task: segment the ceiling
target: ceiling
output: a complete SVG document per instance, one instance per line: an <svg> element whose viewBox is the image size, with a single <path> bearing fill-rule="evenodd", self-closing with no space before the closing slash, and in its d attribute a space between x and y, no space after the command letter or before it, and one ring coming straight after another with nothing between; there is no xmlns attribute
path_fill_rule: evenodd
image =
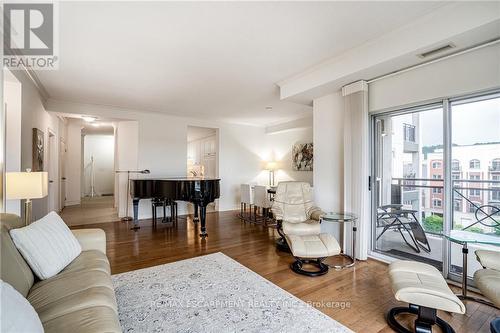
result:
<svg viewBox="0 0 500 333"><path fill-rule="evenodd" d="M280 100L276 83L328 58L335 56L396 28L443 5L443 2L402 2L109 2L59 2L60 65L58 71L41 71L36 74L52 99L120 107L182 116L215 119L264 126L299 118L310 112L310 106Z"/></svg>

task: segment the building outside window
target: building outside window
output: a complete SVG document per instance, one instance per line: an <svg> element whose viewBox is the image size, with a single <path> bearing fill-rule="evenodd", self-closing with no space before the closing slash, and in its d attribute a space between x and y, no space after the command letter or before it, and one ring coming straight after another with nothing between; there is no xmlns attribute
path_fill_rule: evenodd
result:
<svg viewBox="0 0 500 333"><path fill-rule="evenodd" d="M480 167L480 161L477 159L472 159L474 160L470 160L469 165L470 169L479 169Z"/></svg>
<svg viewBox="0 0 500 333"><path fill-rule="evenodd" d="M455 171L459 171L460 169L460 161L459 161L455 159L452 162L452 170Z"/></svg>
<svg viewBox="0 0 500 333"><path fill-rule="evenodd" d="M415 139L415 125L407 124L403 124L404 136L404 140L406 141L413 142L417 141Z"/></svg>
<svg viewBox="0 0 500 333"><path fill-rule="evenodd" d="M441 199L433 199L433 206L436 207L442 207L442 203Z"/></svg>
<svg viewBox="0 0 500 333"><path fill-rule="evenodd" d="M442 163L438 161L433 161L432 164L432 168L435 169L441 169L442 167Z"/></svg>
<svg viewBox="0 0 500 333"><path fill-rule="evenodd" d="M492 161L490 170L493 171L500 171L500 158L497 158L493 160Z"/></svg>
<svg viewBox="0 0 500 333"><path fill-rule="evenodd" d="M491 200L494 201L500 201L500 190L495 190L491 191Z"/></svg>
<svg viewBox="0 0 500 333"><path fill-rule="evenodd" d="M432 193L437 194L441 194L442 192L442 188L433 188L432 191Z"/></svg>
<svg viewBox="0 0 500 333"><path fill-rule="evenodd" d="M479 183L471 182L469 186L477 189L474 189L470 190L470 196L474 196L479 197L481 194L481 190L477 188L481 187L481 184ZM474 181L475 180L480 180L480 176L478 175L470 175L469 179Z"/></svg>

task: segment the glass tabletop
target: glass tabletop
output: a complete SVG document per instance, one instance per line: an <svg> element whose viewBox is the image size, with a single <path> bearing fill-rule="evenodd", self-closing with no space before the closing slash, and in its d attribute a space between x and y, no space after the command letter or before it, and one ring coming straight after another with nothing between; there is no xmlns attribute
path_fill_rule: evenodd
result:
<svg viewBox="0 0 500 333"><path fill-rule="evenodd" d="M350 213L329 212L322 215L321 214L321 219L326 222L330 221L333 222L353 222L357 220L357 216L355 214L351 213Z"/></svg>
<svg viewBox="0 0 500 333"><path fill-rule="evenodd" d="M500 236L490 235L477 233L464 230L452 230L447 233L443 233L444 237L452 241L460 243L471 243L482 244L495 245L500 246Z"/></svg>

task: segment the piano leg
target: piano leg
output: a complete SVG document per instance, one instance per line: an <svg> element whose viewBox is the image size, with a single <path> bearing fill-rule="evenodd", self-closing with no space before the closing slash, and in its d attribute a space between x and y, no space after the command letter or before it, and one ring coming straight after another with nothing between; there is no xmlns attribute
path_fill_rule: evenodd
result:
<svg viewBox="0 0 500 333"><path fill-rule="evenodd" d="M134 224L131 230L135 230L140 229L140 228L138 220L138 213L139 199L134 198L133 201L133 216L134 214L133 222Z"/></svg>
<svg viewBox="0 0 500 333"><path fill-rule="evenodd" d="M206 207L205 205L201 205L200 208L200 214L201 230L200 237L203 239L205 239L208 235L206 231Z"/></svg>
<svg viewBox="0 0 500 333"><path fill-rule="evenodd" d="M199 208L198 204L194 204L194 215L193 222L195 223L199 221L198 210L198 206Z"/></svg>

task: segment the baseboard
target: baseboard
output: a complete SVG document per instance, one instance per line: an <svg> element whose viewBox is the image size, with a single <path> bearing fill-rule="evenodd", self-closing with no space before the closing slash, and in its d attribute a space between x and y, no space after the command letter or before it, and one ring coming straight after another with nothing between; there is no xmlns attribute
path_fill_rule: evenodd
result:
<svg viewBox="0 0 500 333"><path fill-rule="evenodd" d="M78 205L81 204L81 201L66 201L65 203L65 207L70 206Z"/></svg>

